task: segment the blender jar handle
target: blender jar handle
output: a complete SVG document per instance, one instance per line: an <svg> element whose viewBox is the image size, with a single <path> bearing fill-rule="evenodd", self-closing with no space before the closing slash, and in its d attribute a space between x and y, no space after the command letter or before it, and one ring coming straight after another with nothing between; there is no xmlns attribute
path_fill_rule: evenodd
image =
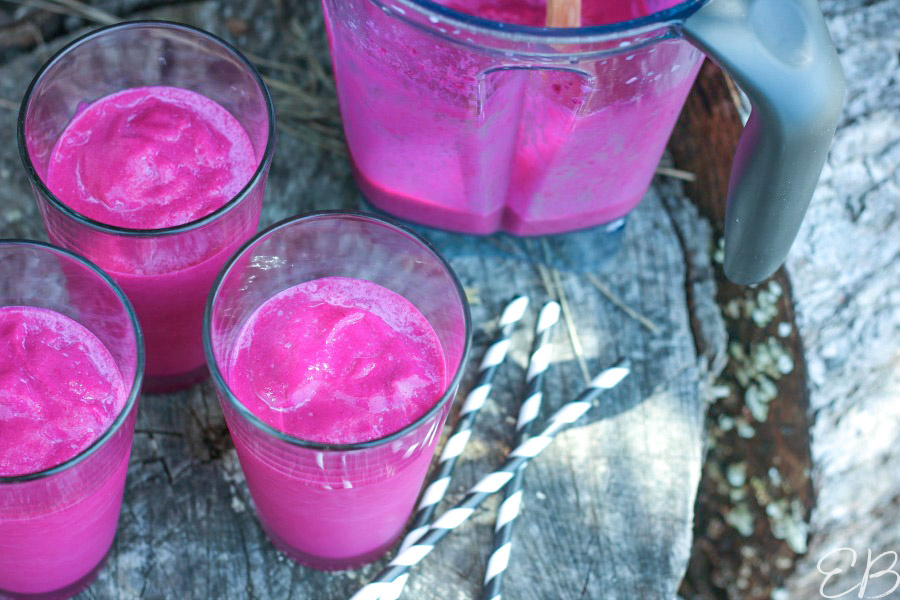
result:
<svg viewBox="0 0 900 600"><path fill-rule="evenodd" d="M843 72L816 0L711 0L683 22L683 35L721 66L751 99L752 111L740 139L731 170L725 226L725 274L730 280L744 284L755 283L772 274L784 261L798 231L822 169L841 112L844 96Z"/></svg>

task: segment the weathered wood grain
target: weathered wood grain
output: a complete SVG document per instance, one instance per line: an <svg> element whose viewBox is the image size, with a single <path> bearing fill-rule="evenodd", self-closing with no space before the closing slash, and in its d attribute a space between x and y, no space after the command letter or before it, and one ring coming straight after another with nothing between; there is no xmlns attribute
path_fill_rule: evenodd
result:
<svg viewBox="0 0 900 600"><path fill-rule="evenodd" d="M861 582L868 548L875 556L888 551L900 551L900 320L900 76L900 5L894 1L824 0L822 4L847 77L847 99L844 113L818 188L787 265L793 284L799 329L805 345L811 389L813 478L818 500L812 515L809 551L787 586L792 598L815 598L824 578L816 569L817 562L831 550L849 546L862 555L854 568L850 568L848 552L843 554L845 574L830 581L827 593L838 594ZM875 598L896 583L890 575L870 581L865 595ZM874 567L874 571L890 567L889 557Z"/></svg>
<svg viewBox="0 0 900 600"><path fill-rule="evenodd" d="M609 240L601 230L547 239L547 246L500 237L479 239L433 234L474 296L475 357L485 349L492 320L513 291L527 291L538 304L548 297L537 264L540 260L557 267L589 369L595 371L622 355L633 358L637 371L585 425L568 432L529 469L524 513L517 531L513 563L507 577L507 597L528 600L554 598L674 598L690 552L693 507L700 469L709 357L723 352L725 335L714 302L715 288L709 263L710 231L673 181L658 181L630 219L615 257L605 255ZM346 598L381 566L328 575L297 566L276 552L260 530L212 387L208 382L178 394L143 397L119 533L108 564L84 598ZM344 158L281 131L270 176L263 225L311 208L357 207L360 200ZM185 21L212 30L253 53L274 60L286 59L284 28L290 17L299 17L322 61L326 60L324 33L317 3L204 2L156 11L153 15ZM443 600L478 597L491 536L494 502L436 551L412 576L407 597ZM524 367L534 314L514 339L513 358L497 379L495 396L481 416L450 495L450 501L501 458L511 444L518 395L524 391ZM0 118L0 236L45 237L20 166L14 141L15 112L2 103ZM584 380L563 327L555 336L560 348L547 378L547 410L577 394ZM51 50L43 47L0 67L0 98L17 104L31 76ZM588 272L659 328L658 336L614 305L585 277ZM688 295L699 309L703 325L692 334ZM229 18L245 23L235 36L225 23ZM463 391L473 382L468 374Z"/></svg>

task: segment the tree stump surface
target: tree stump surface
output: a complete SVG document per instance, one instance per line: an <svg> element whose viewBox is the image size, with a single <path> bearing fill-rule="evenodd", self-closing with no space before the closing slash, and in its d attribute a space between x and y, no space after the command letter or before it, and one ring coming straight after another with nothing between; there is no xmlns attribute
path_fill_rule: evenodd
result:
<svg viewBox="0 0 900 600"><path fill-rule="evenodd" d="M503 236L478 238L426 232L446 253L471 296L475 331L472 362L477 361L494 333L495 320L504 303L517 292L531 295L533 310L515 336L511 358L502 369L450 491L448 501L456 500L477 478L499 463L510 448L536 309L559 289L540 275L562 286L588 371L596 372L624 355L634 360L635 373L582 425L564 433L528 471L524 513L518 525L505 594L512 598L663 598L675 595L690 554L693 504L700 475L708 359L695 349L715 347L715 341L693 339L688 293L703 311L706 330L720 329L710 277L687 280L687 265L709 263L710 229L685 198L677 182L659 180L619 234L621 248L610 258L616 235L599 230L526 242ZM178 597L253 598L347 598L382 567L385 560L352 572L322 573L296 565L274 549L261 530L210 381L174 395L145 395L141 403L122 516L114 548L99 578L82 596L86 598ZM251 54L272 61L291 60L286 33L292 19L300 23L317 58L327 65L327 50L319 4L258 2L205 2L163 7L136 16L179 20L211 30ZM261 226L313 209L358 208L361 202L345 156L280 129ZM0 237L46 238L15 148L16 108L32 75L66 37L17 56L0 66L0 129L8 142L0 148ZM406 598L478 598L498 502L493 500L413 571ZM546 384L545 412L574 397L586 383L565 327L556 329L557 350ZM588 274L620 300L655 324L655 333L617 307L588 279ZM461 387L461 397L474 383L470 367Z"/></svg>
<svg viewBox="0 0 900 600"><path fill-rule="evenodd" d="M717 292L729 335L729 362L721 380L731 391L712 407L708 423L711 441L702 483L694 550L686 592L690 598L777 599L833 597L861 585L868 549L874 557L900 549L900 472L896 469L900 431L900 299L897 284L900 279L900 97L898 79L900 52L900 6L889 0L861 1L825 0L821 4L847 78L846 108L810 208L786 265L773 278L784 292L773 318L755 322L767 284L743 291L721 281ZM735 92L722 78L707 77L696 87L670 146L677 166L698 172L697 183L686 189L716 226L723 220L728 161L741 130L734 107ZM758 366L759 349L773 343L788 348L795 362L789 374L776 379L778 392L761 424L751 417L755 431L744 437L732 425L752 413L751 388L737 381ZM889 573L867 581L866 598L888 593L896 581ZM852 548L859 560L853 567L849 550L833 554L822 566L827 572L839 566L845 572L826 581L816 564L837 548ZM892 567L890 553L873 564L872 573Z"/></svg>
<svg viewBox="0 0 900 600"><path fill-rule="evenodd" d="M900 6L896 1L823 0L822 5L847 78L847 98L843 116L808 214L786 265L793 287L799 333L804 343L810 383L812 477L817 497L810 524L810 548L786 586L791 598L818 598L823 576L815 566L830 550L851 547L860 555L855 567L849 566L850 554L843 552L825 565L826 571L841 565L845 573L830 580L825 592L834 596L862 582L868 548L874 557L889 551L900 552L900 310ZM868 598L887 592L896 581L888 575L870 581L865 593ZM890 556L873 566L873 573L890 567ZM886 597L900 596L898 590Z"/></svg>
<svg viewBox="0 0 900 600"><path fill-rule="evenodd" d="M674 179L658 177L620 234L601 229L525 242L505 236L474 238L423 230L447 255L471 297L475 333L471 364L477 362L495 331L496 316L512 294L528 293L533 303L461 463L444 507L501 460L511 445L536 307L563 292L578 341L561 325L554 334L557 350L546 383L545 413L576 395L585 384L582 363L592 374L624 355L634 360L636 372L583 423L564 434L528 469L524 511L518 525L505 595L510 598L673 598L685 573L691 549L694 505L704 454L704 417L728 338L719 309L712 257L714 231ZM844 3L833 0L824 4L851 84L848 110L808 219L789 261L802 337L808 348L812 406L816 416L812 447L820 505L813 513L810 565L801 562L788 586L800 598L812 598L817 552L856 527L854 541L898 548L898 530L861 522L871 509L883 510L889 524L900 514L900 481L877 470L881 460L897 460L897 400L898 317L897 126L897 10L890 0ZM119 532L105 568L82 598L346 598L375 575L388 559L351 572L321 573L295 564L274 549L260 528L211 382L177 393L142 397ZM251 55L276 81L292 67L305 72L329 62L320 5L312 1L221 0L177 4L124 0L102 0L92 4L128 18L163 18L196 25L220 35ZM313 209L359 209L361 200L340 145L336 115L320 121L293 118L298 100L273 83L280 127L261 226ZM10 49L0 46L0 166L0 237L46 238L15 147L15 125L20 98L40 64L88 23L72 16L42 22L39 31L65 34L33 49L21 26ZM406 597L440 600L478 598L497 505L495 498L412 572ZM857 494L848 512L822 498L822 489L848 495L852 486L876 485L874 493ZM840 439L858 439L862 454L841 454ZM314 99L333 112L335 101L326 84ZM461 398L474 382L470 367L460 389ZM634 312L651 321L652 328L634 318Z"/></svg>

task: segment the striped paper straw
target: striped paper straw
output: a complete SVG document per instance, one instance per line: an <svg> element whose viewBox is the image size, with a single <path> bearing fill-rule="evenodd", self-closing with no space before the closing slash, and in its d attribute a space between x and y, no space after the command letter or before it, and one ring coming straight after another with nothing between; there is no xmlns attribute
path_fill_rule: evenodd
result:
<svg viewBox="0 0 900 600"><path fill-rule="evenodd" d="M560 315L560 305L552 300L543 306L538 318L532 352L530 357L526 379L527 389L525 398L520 408L516 430L515 446L519 446L529 438L534 420L539 415L543 396L542 389L544 375L549 366L552 355L553 347L550 334ZM519 469L505 489L505 495L498 511L493 543L493 549L489 558L485 574L483 596L483 600L500 600L503 576L509 562L514 524L520 510L523 492L524 469Z"/></svg>
<svg viewBox="0 0 900 600"><path fill-rule="evenodd" d="M512 451L503 465L497 470L485 476L471 488L463 500L440 516L417 542L401 551L376 578L352 596L350 600L377 600L390 591L392 582L407 573L410 568L422 561L447 534L465 522L485 499L508 484L516 472L549 446L555 436L568 425L575 422L589 410L596 399L605 391L613 388L630 373L630 362L625 360L597 375L577 399L565 404L550 417L546 426L538 435L531 437Z"/></svg>
<svg viewBox="0 0 900 600"><path fill-rule="evenodd" d="M523 317L529 303L529 298L525 296L518 296L507 304L501 314L499 324L500 332L497 339L489 346L479 366L477 382L467 396L461 409L456 425L441 454L436 475L423 494L410 530L402 542L399 553L413 545L428 531L437 507L447 492L457 460L464 450L469 440L477 414L489 396L494 378L500 366L506 358L510 344L510 337L516 325ZM394 581L393 588L382 595L382 600L396 600L402 593L408 574Z"/></svg>

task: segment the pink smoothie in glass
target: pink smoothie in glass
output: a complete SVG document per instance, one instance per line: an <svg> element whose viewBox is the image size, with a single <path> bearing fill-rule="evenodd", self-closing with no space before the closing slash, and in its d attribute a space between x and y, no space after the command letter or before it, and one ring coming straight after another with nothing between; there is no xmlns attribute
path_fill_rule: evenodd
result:
<svg viewBox="0 0 900 600"><path fill-rule="evenodd" d="M439 340L426 318L405 298L374 283L352 278L328 277L296 285L269 299L252 314L237 336L228 369L229 386L241 403L271 427L302 440L330 444L350 444L375 440L401 430L427 413L445 393L445 361ZM278 456L266 459L246 446L242 435L233 437L263 525L277 544L299 560L324 568L346 567L340 561L365 562L385 550L400 534L409 515L432 456L438 428L421 445L431 447L409 460L418 443L406 451L388 446L379 451L386 455L317 452L314 465L280 464ZM389 461L388 476L383 476L385 460Z"/></svg>
<svg viewBox="0 0 900 600"><path fill-rule="evenodd" d="M343 121L356 178L366 198L378 208L418 223L469 233L489 233L500 230L521 235L557 233L613 221L631 211L645 194L703 56L685 40L670 39L629 50L613 41L605 47L606 56L565 61L562 48L534 43L520 50L556 58L549 62L481 48L473 35L433 18L437 33L432 36L367 2L325 0L328 29ZM458 11L512 24L544 26L545 2L516 0L436 0ZM676 4L678 0L584 0L582 22L584 26L614 23L644 16Z"/></svg>
<svg viewBox="0 0 900 600"><path fill-rule="evenodd" d="M331 444L349 444L377 439L394 432L417 420L432 407L444 391L444 359L437 336L424 316L405 298L377 284L358 279L331 277L306 282L284 291L264 303L245 324L237 338L229 370L232 390L248 409L273 427L300 439Z"/></svg>
<svg viewBox="0 0 900 600"><path fill-rule="evenodd" d="M49 189L65 204L82 215L105 224L131 229L153 230L186 224L214 212L237 195L253 176L260 161L244 128L226 109L203 95L181 88L157 86L128 89L106 96L81 109L61 135L49 160L46 181ZM258 214L247 225L247 232L196 231L191 238L161 237L138 248L139 242L128 245L121 238L92 240L83 251L109 271L132 301L146 336L148 384L152 386L153 378L172 377L204 367L201 336L205 298L222 264L256 227ZM79 247L79 240L57 239L70 234L48 227L52 241L68 247ZM227 241L205 237L231 235Z"/></svg>
<svg viewBox="0 0 900 600"><path fill-rule="evenodd" d="M110 352L99 339L79 323L52 310L30 307L0 307L0 476L15 476L38 472L60 464L82 452L108 430L127 402L127 387ZM126 455L103 480L89 483L97 489L84 496L76 486L61 491L63 496L49 512L44 511L51 500L40 500L32 508L41 514L4 515L0 522L0 591L31 594L60 590L84 577L97 566L112 544L120 509L128 460ZM13 487L5 487L5 493L14 493Z"/></svg>

